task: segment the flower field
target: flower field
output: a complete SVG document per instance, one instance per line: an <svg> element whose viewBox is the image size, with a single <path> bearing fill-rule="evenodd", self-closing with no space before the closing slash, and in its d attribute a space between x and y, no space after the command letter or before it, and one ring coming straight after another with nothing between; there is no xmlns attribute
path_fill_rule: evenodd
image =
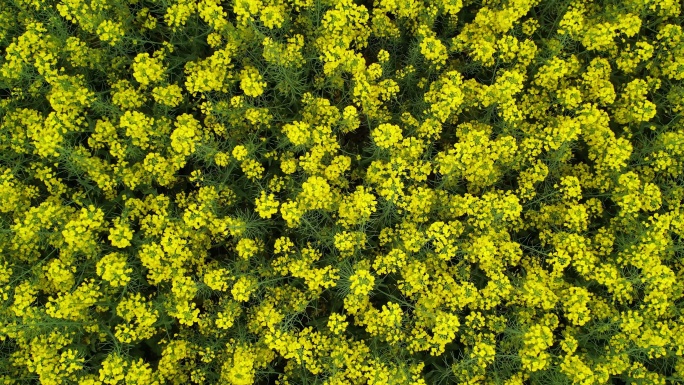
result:
<svg viewBox="0 0 684 385"><path fill-rule="evenodd" d="M517 385L684 384L684 3L674 0L0 0L0 384L142 385L183 384L267 385L456 384Z"/></svg>

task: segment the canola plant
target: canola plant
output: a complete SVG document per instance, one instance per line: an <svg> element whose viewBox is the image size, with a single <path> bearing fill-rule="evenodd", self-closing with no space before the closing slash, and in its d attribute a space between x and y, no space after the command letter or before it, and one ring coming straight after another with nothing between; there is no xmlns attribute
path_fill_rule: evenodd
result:
<svg viewBox="0 0 684 385"><path fill-rule="evenodd" d="M0 0L0 384L90 385L281 384L359 385L410 384L557 385L566 384L674 384L684 382L684 42L682 2L672 0Z"/></svg>

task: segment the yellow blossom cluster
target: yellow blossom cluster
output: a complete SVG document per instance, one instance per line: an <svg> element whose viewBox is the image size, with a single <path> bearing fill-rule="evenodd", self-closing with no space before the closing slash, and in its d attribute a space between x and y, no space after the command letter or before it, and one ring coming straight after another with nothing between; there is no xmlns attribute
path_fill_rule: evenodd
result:
<svg viewBox="0 0 684 385"><path fill-rule="evenodd" d="M14 0L0 3L0 372L1 384L92 385L281 384L361 385L494 384L684 384L684 15L681 2L670 0L433 0L227 0Z"/></svg>

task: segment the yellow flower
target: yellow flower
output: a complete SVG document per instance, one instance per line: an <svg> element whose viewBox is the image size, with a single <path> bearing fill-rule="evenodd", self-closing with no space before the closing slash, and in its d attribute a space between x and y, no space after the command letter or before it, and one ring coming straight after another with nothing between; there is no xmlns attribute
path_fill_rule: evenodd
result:
<svg viewBox="0 0 684 385"><path fill-rule="evenodd" d="M131 278L130 274L133 272L133 269L127 266L127 261L125 256L120 253L111 253L99 260L96 266L97 274L110 283L114 287L127 285Z"/></svg>
<svg viewBox="0 0 684 385"><path fill-rule="evenodd" d="M270 218L278 212L279 202L275 198L274 194L268 194L264 191L262 191L260 197L256 199L256 206L255 211L263 218Z"/></svg>
<svg viewBox="0 0 684 385"><path fill-rule="evenodd" d="M214 161L218 167L225 167L229 164L230 160L230 158L228 154L224 152L219 152L214 155Z"/></svg>
<svg viewBox="0 0 684 385"><path fill-rule="evenodd" d="M286 14L285 11L286 11L283 5L277 4L279 5L269 5L261 9L260 15L260 19L266 27L270 29L277 28L281 27L285 19Z"/></svg>
<svg viewBox="0 0 684 385"><path fill-rule="evenodd" d="M360 269L353 274L349 279L350 283L350 289L352 293L356 296L364 296L368 294L373 289L375 282L375 278L369 270L365 269Z"/></svg>
<svg viewBox="0 0 684 385"><path fill-rule="evenodd" d="M334 313L330 315L328 320L327 325L330 330L333 334L340 334L344 332L348 325L348 322L346 322L346 316L338 313Z"/></svg>
<svg viewBox="0 0 684 385"><path fill-rule="evenodd" d="M125 371L129 364L124 358L117 353L110 353L105 359L102 364L102 367L99 372L99 380L108 385L116 385L123 381L125 377Z"/></svg>
<svg viewBox="0 0 684 385"><path fill-rule="evenodd" d="M157 57L150 57L150 53L140 53L135 58L132 66L134 78L144 87L148 86L150 84L158 82L163 79L165 71L160 59Z"/></svg>
<svg viewBox="0 0 684 385"><path fill-rule="evenodd" d="M386 123L378 126L372 133L373 140L377 146L384 149L388 149L392 147L398 143L403 139L402 132L400 127L392 124L386 124Z"/></svg>
<svg viewBox="0 0 684 385"><path fill-rule="evenodd" d="M112 245L118 248L125 248L131 245L131 241L133 237L133 232L128 225L129 224L123 223L118 218L115 222L114 227L109 230L109 234L108 239L111 241Z"/></svg>
<svg viewBox="0 0 684 385"><path fill-rule="evenodd" d="M447 50L443 43L438 39L430 36L423 39L420 44L421 54L438 69L445 65L448 58Z"/></svg>
<svg viewBox="0 0 684 385"><path fill-rule="evenodd" d="M237 242L236 250L239 256L244 259L247 259L254 256L260 251L260 247L257 241L248 238L244 238Z"/></svg>
<svg viewBox="0 0 684 385"><path fill-rule="evenodd" d="M248 276L243 276L238 278L231 290L231 294L235 300L241 302L245 302L249 301L250 296L256 291L258 282L256 278Z"/></svg>
<svg viewBox="0 0 684 385"><path fill-rule="evenodd" d="M104 20L97 28L97 33L100 39L104 42L108 42L112 46L116 45L120 41L124 34L123 26L120 23L109 20Z"/></svg>
<svg viewBox="0 0 684 385"><path fill-rule="evenodd" d="M263 78L255 67L247 66L241 71L240 76L240 88L244 91L245 95L253 97L258 97L263 93L266 86L267 85Z"/></svg>

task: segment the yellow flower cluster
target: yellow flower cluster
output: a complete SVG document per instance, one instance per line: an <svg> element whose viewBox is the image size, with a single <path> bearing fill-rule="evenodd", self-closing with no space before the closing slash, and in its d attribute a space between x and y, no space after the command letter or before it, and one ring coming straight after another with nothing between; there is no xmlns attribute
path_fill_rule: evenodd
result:
<svg viewBox="0 0 684 385"><path fill-rule="evenodd" d="M390 124L380 124L377 128L373 130L372 137L377 146L384 149L388 149L400 142L403 138L401 128L398 126Z"/></svg>
<svg viewBox="0 0 684 385"><path fill-rule="evenodd" d="M15 0L0 4L0 321L0 383L111 385L218 384L242 385L262 383L343 385L388 384L664 384L684 382L684 185L684 15L680 2L669 0L586 1L516 0L361 1L265 0Z"/></svg>
<svg viewBox="0 0 684 385"><path fill-rule="evenodd" d="M116 309L116 314L126 322L115 326L115 334L118 340L123 343L129 343L146 340L152 337L156 333L155 324L159 318L159 314L157 310L153 309L151 303L145 301L139 292L119 302Z"/></svg>
<svg viewBox="0 0 684 385"><path fill-rule="evenodd" d="M127 262L124 255L117 253L112 253L105 256L99 261L98 261L96 269L99 276L101 276L103 280L107 281L113 286L125 286L130 282L131 278L132 268L127 267Z"/></svg>
<svg viewBox="0 0 684 385"><path fill-rule="evenodd" d="M263 79L257 70L253 67L247 67L241 71L240 78L240 88L244 91L245 95L249 96L254 97L260 96L264 91L266 84L262 79Z"/></svg>

